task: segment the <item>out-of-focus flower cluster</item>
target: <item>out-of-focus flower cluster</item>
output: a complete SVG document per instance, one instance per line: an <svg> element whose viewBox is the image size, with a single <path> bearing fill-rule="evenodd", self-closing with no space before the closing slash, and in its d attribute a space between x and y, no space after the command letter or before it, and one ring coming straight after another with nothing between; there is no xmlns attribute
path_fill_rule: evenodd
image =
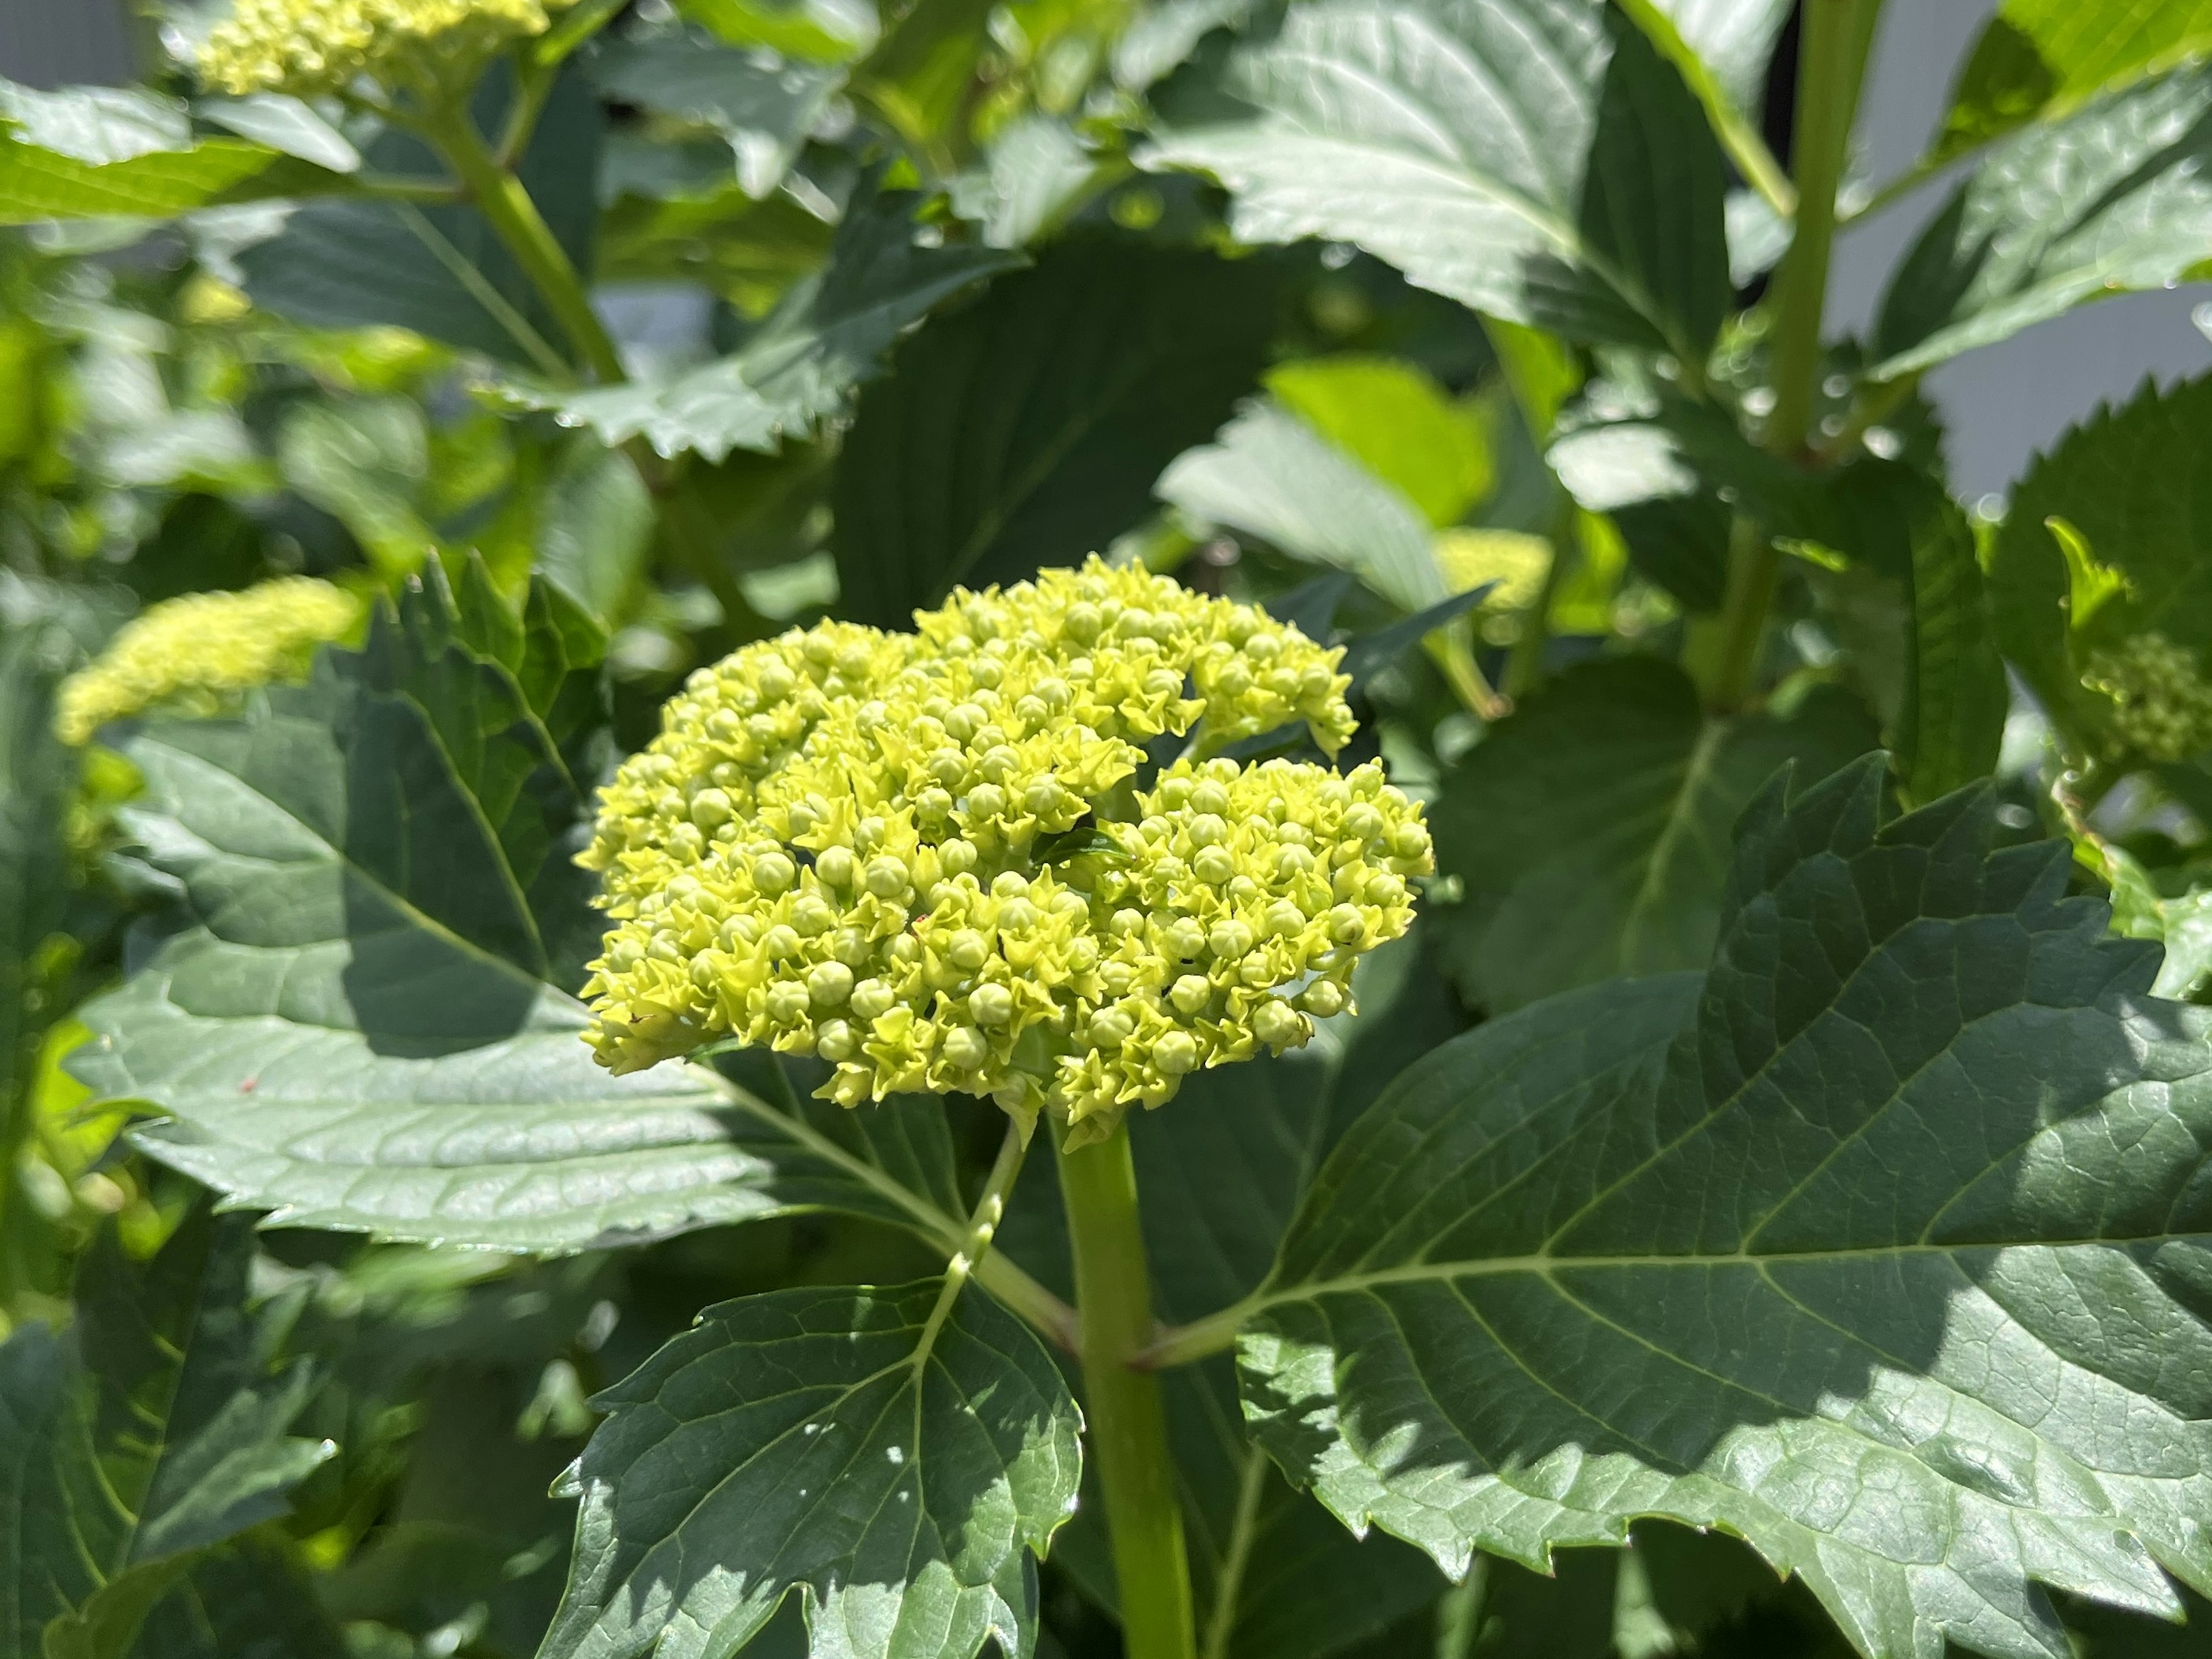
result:
<svg viewBox="0 0 2212 1659"><path fill-rule="evenodd" d="M2117 647L2100 650L2092 656L2083 683L2112 699L2111 730L2130 749L2149 760L2166 762L2185 759L2212 746L2212 685L2203 678L2197 654L2157 632L2135 635Z"/></svg>
<svg viewBox="0 0 2212 1659"><path fill-rule="evenodd" d="M695 675L664 712L664 732L608 786L586 865L602 872L614 924L587 990L598 1018L590 1038L603 1064L632 1072L726 1035L833 1062L824 1095L848 1104L914 1090L989 1094L1012 1112L1054 1109L1085 1139L1107 1133L1129 1103L1162 1104L1193 1070L1304 1042L1313 1019L1346 1008L1354 960L1411 923L1409 878L1433 867L1421 813L1370 763L1348 774L1280 759L1247 768L1212 751L1299 720L1333 754L1353 730L1337 656L1254 608L1190 593L1170 579L1097 561L1003 591L959 592L906 635L830 622L752 646ZM1144 744L1164 732L1189 735L1185 755L1139 790Z"/></svg>
<svg viewBox="0 0 2212 1659"><path fill-rule="evenodd" d="M210 30L198 57L202 81L234 96L273 90L296 94L335 91L365 76L413 88L465 84L489 55L514 39L544 32L550 14L573 0L237 0L232 15Z"/></svg>
<svg viewBox="0 0 2212 1659"><path fill-rule="evenodd" d="M158 707L198 716L222 713L247 688L305 677L316 646L349 635L366 615L363 602L353 594L318 579L289 576L237 591L198 592L155 604L125 625L95 660L68 678L60 688L56 709L56 731L70 744L88 743L103 725Z"/></svg>

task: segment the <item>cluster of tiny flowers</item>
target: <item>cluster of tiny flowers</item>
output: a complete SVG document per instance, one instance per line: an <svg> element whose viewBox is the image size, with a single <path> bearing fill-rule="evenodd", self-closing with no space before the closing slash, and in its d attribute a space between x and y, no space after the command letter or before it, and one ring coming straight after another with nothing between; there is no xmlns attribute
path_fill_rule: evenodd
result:
<svg viewBox="0 0 2212 1659"><path fill-rule="evenodd" d="M365 606L357 597L319 579L292 577L270 580L241 591L195 593L156 604L125 624L98 659L65 680L57 699L56 729L65 743L84 744L106 723L159 707L198 716L222 713L248 688L306 676L316 646L348 636L362 619Z"/></svg>
<svg viewBox="0 0 2212 1659"><path fill-rule="evenodd" d="M1105 1132L1130 1103L1161 1104L1192 1070L1305 1042L1312 1020L1344 1009L1355 958L1411 924L1409 878L1433 867L1420 811L1369 764L1349 773L1279 760L1249 769L1205 752L1299 721L1333 754L1352 731L1337 656L1254 608L1191 593L1170 579L1097 561L1003 591L957 592L908 635L830 622L747 647L694 678L665 710L663 733L604 790L597 836L582 861L602 873L613 924L589 985L598 1057L616 1072L635 1071L726 1036L832 1062L823 1095L848 1104L916 1091L987 1093L1015 1113L1054 1110L1086 1136ZM1139 789L1143 744L1164 733L1188 734L1188 754Z"/></svg>
<svg viewBox="0 0 2212 1659"><path fill-rule="evenodd" d="M199 53L198 70L204 83L237 96L272 90L298 94L337 90L364 76L409 83L447 82L471 76L484 58L514 38L543 33L549 26L548 9L558 9L573 0L236 0L234 13L210 31Z"/></svg>
<svg viewBox="0 0 2212 1659"><path fill-rule="evenodd" d="M2153 631L2135 636L2115 649L2100 650L2092 657L2084 683L2112 700L2112 732L2129 748L2149 760L2164 762L2183 760L2212 746L2212 685L2202 676L2197 654Z"/></svg>

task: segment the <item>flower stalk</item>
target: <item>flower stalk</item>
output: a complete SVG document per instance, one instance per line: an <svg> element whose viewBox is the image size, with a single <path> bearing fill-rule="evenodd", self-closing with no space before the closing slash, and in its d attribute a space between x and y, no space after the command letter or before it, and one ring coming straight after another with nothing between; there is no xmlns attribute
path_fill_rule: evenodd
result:
<svg viewBox="0 0 2212 1659"><path fill-rule="evenodd" d="M1188 1567L1159 1380L1132 1363L1152 1339L1154 1320L1128 1132L1123 1122L1106 1139L1072 1151L1061 1143L1059 1168L1073 1251L1090 1455L1103 1490L1118 1585L1127 1659L1196 1659L1196 1632Z"/></svg>

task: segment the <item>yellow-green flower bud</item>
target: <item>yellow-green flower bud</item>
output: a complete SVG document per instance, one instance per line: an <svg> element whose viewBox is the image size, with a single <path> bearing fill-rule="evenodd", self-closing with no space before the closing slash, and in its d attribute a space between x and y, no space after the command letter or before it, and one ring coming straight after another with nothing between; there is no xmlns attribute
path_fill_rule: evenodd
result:
<svg viewBox="0 0 2212 1659"><path fill-rule="evenodd" d="M1334 653L1245 607L1188 592L1169 579L1096 561L1005 590L960 591L902 635L830 622L750 646L691 678L664 710L662 734L608 785L586 866L600 872L617 929L588 988L599 1020L590 1037L604 1064L631 1071L723 1035L819 1056L836 1068L823 1094L849 1103L918 1087L988 1094L1014 1110L1054 1112L1079 1141L1105 1132L1133 1103L1161 1104L1191 1071L1304 1042L1312 1017L1340 1010L1356 953L1402 933L1412 919L1402 878L1427 869L1418 810L1368 765L1348 775L1286 761L1176 763L1141 791L1130 787L1155 737L1203 732L1200 752L1301 719L1332 753L1352 728ZM1049 854L1045 839L1082 823L1093 833L1081 852Z"/></svg>
<svg viewBox="0 0 2212 1659"><path fill-rule="evenodd" d="M2152 762L2173 762L2187 759L2212 746L2212 684L2203 678L2197 654L2154 631L2131 637L2116 649L2099 650L2092 658L2083 683L2112 700L2111 728L2123 744Z"/></svg>
<svg viewBox="0 0 2212 1659"><path fill-rule="evenodd" d="M227 712L253 686L305 680L315 647L350 635L362 621L366 607L356 596L318 579L295 577L268 581L241 591L194 593L155 605L125 624L97 659L64 681L58 693L55 725L59 737L74 746L88 743L103 725L151 710L167 708L191 716L208 716Z"/></svg>
<svg viewBox="0 0 2212 1659"><path fill-rule="evenodd" d="M307 95L340 89L363 75L416 88L465 86L489 56L512 40L542 33L549 26L549 15L574 0L235 0L229 15L210 30L198 56L198 70L205 83L236 96L274 90Z"/></svg>

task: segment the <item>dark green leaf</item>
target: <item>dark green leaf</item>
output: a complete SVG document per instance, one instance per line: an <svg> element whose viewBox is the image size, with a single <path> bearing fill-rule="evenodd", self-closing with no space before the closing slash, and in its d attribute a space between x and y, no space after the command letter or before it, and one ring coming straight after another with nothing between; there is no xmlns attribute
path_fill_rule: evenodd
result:
<svg viewBox="0 0 2212 1659"><path fill-rule="evenodd" d="M289 215L280 234L239 255L246 291L258 305L301 323L328 329L393 325L505 362L545 372L559 368L568 343L556 319L482 215L471 207L359 199L336 199L306 204ZM556 238L578 270L591 270L601 117L580 74L563 71L518 173ZM440 177L445 169L424 146L404 134L388 131L366 150L373 171L417 177ZM496 77L477 94L474 113L483 125L497 121L507 99Z"/></svg>
<svg viewBox="0 0 2212 1659"><path fill-rule="evenodd" d="M1999 145L1972 173L1899 266L1881 307L1871 351L1875 378L1893 379L1998 340L2087 301L2126 290L2160 289L2193 274L2212 235L2212 185L2205 173L2212 147L2212 70L2198 65L2116 94L2056 123L2028 128Z"/></svg>
<svg viewBox="0 0 2212 1659"><path fill-rule="evenodd" d="M912 194L890 191L854 200L840 228L827 269L794 286L775 313L736 353L671 378L571 392L522 386L509 386L510 395L527 406L557 410L570 422L587 424L611 446L642 435L665 456L691 450L718 461L735 447L774 453L787 435L802 435L817 421L846 408L853 386L879 373L883 352L939 302L989 276L1022 263L1015 253L970 246L926 246L916 239Z"/></svg>
<svg viewBox="0 0 2212 1659"><path fill-rule="evenodd" d="M58 633L35 624L0 630L0 777L7 781L0 793L0 1114L11 1113L30 1074L39 1039L53 1012L40 948L64 926L70 895L67 816L77 779L77 756L53 733L53 694L64 660Z"/></svg>
<svg viewBox="0 0 2212 1659"><path fill-rule="evenodd" d="M872 106L908 143L926 156L939 156L958 146L957 124L964 118L979 74L979 61L988 48L991 7L987 0L913 0L902 9L885 14L890 23L866 59L854 68L853 82L856 96Z"/></svg>
<svg viewBox="0 0 2212 1659"><path fill-rule="evenodd" d="M1910 552L1912 640L1905 704L1899 731L1899 768L1907 800L1923 804L1966 786L1996 770L2010 698L1972 528L1963 513L1941 488L1900 466L1884 470L1899 489L1893 501Z"/></svg>
<svg viewBox="0 0 2212 1659"><path fill-rule="evenodd" d="M153 1606L199 1552L285 1510L289 1490L331 1453L330 1443L288 1437L312 1379L303 1364L272 1371L262 1361L246 1305L253 1231L243 1219L217 1221L201 1210L189 1216L150 1262L132 1262L109 1229L79 1267L76 1324L60 1340L33 1324L0 1347L0 1465L14 1500L0 1511L0 1559L8 1561L15 1652L37 1654L51 1622L64 1620L63 1653L121 1655Z"/></svg>
<svg viewBox="0 0 2212 1659"><path fill-rule="evenodd" d="M2180 1611L2161 1566L2197 1582L2212 1575L2200 1538L2212 1504L2202 1399L2212 1337L2204 1322L2205 1139L2212 1117L2212 1013L2148 998L2156 953L2106 936L2103 906L2066 896L2068 849L2052 842L1995 852L1992 802L1972 792L1881 824L1882 763L1873 757L1784 805L1777 784L1747 813L1711 974L1609 983L1540 1004L1461 1038L1402 1079L1340 1146L1310 1195L1241 1342L1247 1403L1268 1447L1353 1526L1378 1522L1458 1571L1478 1547L1538 1567L1557 1546L1621 1542L1636 1516L1725 1527L1808 1583L1863 1653L1935 1659L1944 1642L2007 1656L2069 1653L2041 1584L2146 1613Z"/></svg>
<svg viewBox="0 0 2212 1659"><path fill-rule="evenodd" d="M2099 93L2199 54L2212 43L2212 7L2201 0L2005 0L1984 27L1961 72L1933 154L1938 159L1956 155L2036 119L2070 112Z"/></svg>
<svg viewBox="0 0 2212 1659"><path fill-rule="evenodd" d="M991 1639L1009 1656L1031 1650L1039 1598L1035 1563L1075 1504L1081 1418L1051 1358L1013 1317L971 1289L938 1322L940 1279L890 1290L795 1289L720 1304L595 1404L610 1413L582 1457L576 1479L583 1500L572 1584L542 1650L546 1659L709 1659L743 1648L794 1587L802 1594L817 1659L971 1659Z"/></svg>
<svg viewBox="0 0 2212 1659"><path fill-rule="evenodd" d="M1628 656L1572 668L1544 686L1504 720L1449 774L1432 813L1441 870L1465 884L1460 905L1437 914L1447 963L1472 1001L1495 1013L1612 975L1655 973L1705 965L1719 926L1732 826L1759 789L1783 765L1795 763L1804 783L1826 775L1879 741L1872 720L1852 696L1833 688L1818 688L1785 718L1765 713L1727 719L1705 716L1686 675L1658 659Z"/></svg>
<svg viewBox="0 0 2212 1659"><path fill-rule="evenodd" d="M2080 676L2093 654L2148 632L2193 648L2212 636L2212 568L2203 552L2212 534L2212 502L2204 494L2205 468L2212 463L2212 378L2201 378L2165 392L2148 384L2123 409L2101 410L2036 462L2017 489L1991 556L1989 585L1999 643L2061 728L2079 742L2095 739L2109 716L2109 703L2081 685ZM2096 561L2123 580L2084 615L2071 611L2068 558L2046 521L2055 516L2078 531Z"/></svg>
<svg viewBox="0 0 2212 1659"><path fill-rule="evenodd" d="M200 1554L153 1607L127 1659L348 1659L350 1650L340 1632L318 1604L314 1589L291 1555L275 1543L251 1538Z"/></svg>
<svg viewBox="0 0 2212 1659"><path fill-rule="evenodd" d="M1484 311L1582 339L1650 345L1702 363L1729 304L1723 161L1699 107L1633 26L1586 0L1303 0L1291 8L1278 34L1239 48L1231 59L1229 90L1252 106L1249 114L1164 133L1143 159L1150 165L1203 168L1231 189L1233 229L1245 241L1275 243L1317 235L1352 242L1397 265L1414 282Z"/></svg>
<svg viewBox="0 0 2212 1659"><path fill-rule="evenodd" d="M502 848L501 830L529 848L544 826L528 780L547 775L563 693L545 659L559 632L544 611L498 639L481 609L449 613L427 592L367 654L326 653L312 685L270 690L234 720L148 725L121 743L147 781L129 817L149 863L181 892L187 925L126 986L84 1011L96 1036L71 1062L100 1098L144 1102L167 1119L137 1133L145 1150L281 1223L522 1251L563 1252L796 1209L853 1210L939 1238L957 1233L942 1109L924 1098L863 1114L784 1112L698 1068L674 1065L618 1079L597 1066L582 1041L585 1011L540 977L552 958L532 896L566 879L558 858L527 888ZM504 725L468 718L479 707L498 710ZM377 689L384 674L414 694Z"/></svg>
<svg viewBox="0 0 2212 1659"><path fill-rule="evenodd" d="M848 614L859 621L902 627L913 609L937 602L951 586L1017 580L1042 567L1074 564L1146 515L1154 480L1177 453L1211 433L1255 380L1274 317L1273 289L1266 264L1127 242L1077 240L1057 245L1034 270L1000 280L976 305L932 323L899 349L893 374L867 390L839 460L834 540Z"/></svg>

